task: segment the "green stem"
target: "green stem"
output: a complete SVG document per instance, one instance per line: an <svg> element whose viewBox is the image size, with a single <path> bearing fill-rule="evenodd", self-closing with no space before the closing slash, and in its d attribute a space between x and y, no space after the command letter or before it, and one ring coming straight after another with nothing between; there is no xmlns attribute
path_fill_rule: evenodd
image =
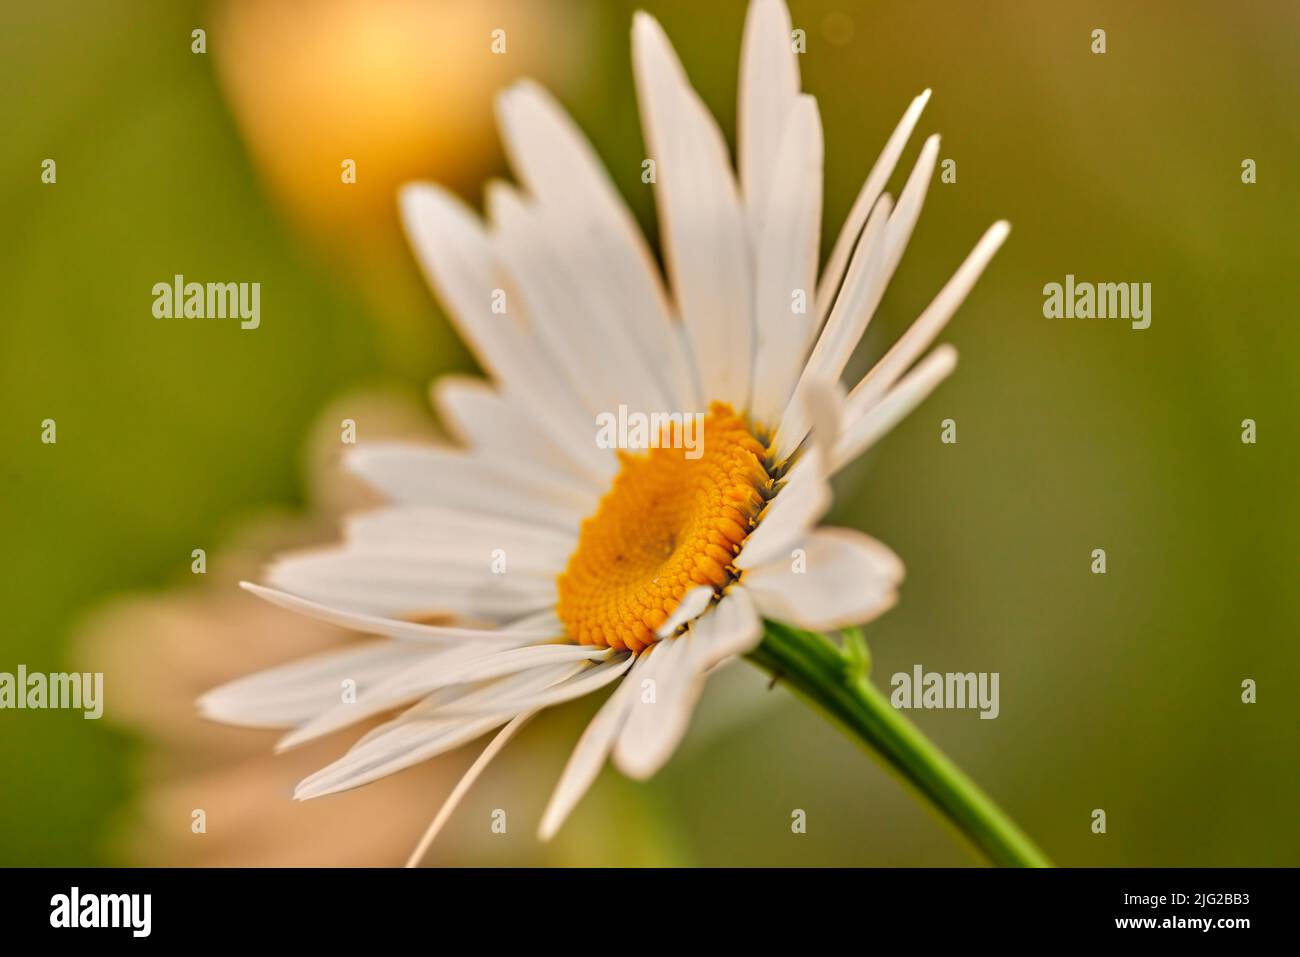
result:
<svg viewBox="0 0 1300 957"><path fill-rule="evenodd" d="M1001 866L1050 867L1050 861L980 788L963 773L867 680L865 644L858 635L851 635L843 649L824 636L768 621L763 642L749 658L812 702L935 805L993 863Z"/></svg>

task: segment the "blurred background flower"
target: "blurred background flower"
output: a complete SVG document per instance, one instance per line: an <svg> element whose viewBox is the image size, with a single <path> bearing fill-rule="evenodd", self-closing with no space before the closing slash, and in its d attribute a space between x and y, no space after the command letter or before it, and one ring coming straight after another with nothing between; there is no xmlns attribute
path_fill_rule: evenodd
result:
<svg viewBox="0 0 1300 957"><path fill-rule="evenodd" d="M522 0L475 3L441 0L226 0L210 7L211 52L224 98L272 201L295 223L320 258L344 270L350 283L364 295L393 347L387 359L400 366L410 360L400 343L415 337L427 351L430 331L422 313L427 294L413 274L397 217L396 192L405 181L432 178L478 198L485 174L503 163L493 116L493 95L513 79L526 74L560 86L569 86L589 38L590 4L560 0L544 4ZM355 177L345 183L343 163L355 163ZM496 30L503 52L492 52Z"/></svg>
<svg viewBox="0 0 1300 957"><path fill-rule="evenodd" d="M1146 4L792 0L793 23L807 32L803 79L820 104L827 141L825 240L830 241L886 134L916 92L935 88L915 139L939 130L958 180L937 182L857 368L905 329L988 221L1010 218L1014 234L949 329L963 359L957 374L864 465L841 477L832 522L869 528L909 565L898 607L869 630L878 682L910 667L1001 672L1001 717L921 711L916 720L1062 864L1299 864L1300 700L1288 690L1300 663L1300 589L1294 588L1300 500L1295 494L1300 288L1294 281L1300 143L1296 5L1157 0ZM632 10L659 15L706 102L732 137L742 3L655 2L207 3L190 0L56 0L0 6L0 70L7 149L0 151L0 286L6 298L0 340L1 669L66 670L80 621L120 593L137 593L141 640L193 682L204 656L233 641L213 679L260 664L254 636L328 642L219 589L290 536L319 534L340 503L313 490L300 457L303 439L334 396L378 390L415 410L434 375L470 366L398 237L390 185L409 176L448 180L477 203L480 182L503 169L489 121L492 89L523 73L548 83L586 131L640 220L655 236L627 54ZM718 716L731 728L695 742L647 786L605 773L555 847L538 847L531 833L547 794L512 791L512 780L553 780L562 762L548 741L571 741L590 712L579 705L536 721L472 791L430 859L486 863L963 864L973 860L894 781L778 688L769 708ZM0 864L94 864L184 856L193 783L220 772L231 815L280 814L245 788L288 795L299 755L265 758L266 736L237 730L191 754L180 716L175 735L124 678L107 681L104 721L69 712L0 712ZM263 283L260 329L152 319L150 287L174 275ZM1082 279L1152 282L1151 329L1043 320L1042 287L1071 272ZM356 818L401 807L418 834L468 755L447 756L454 765L358 795ZM509 801L511 834L485 843L476 825ZM507 23L507 55L491 55L483 21ZM207 580L196 586L188 568L196 546L213 558ZM204 849L232 860L255 852L248 842ZM1108 549L1108 575L1087 572L1094 547ZM957 420L959 444L940 445L939 421ZM1244 417L1260 423L1257 446L1238 441ZM341 159L358 159L357 185L340 184ZM170 809L184 811L179 847L169 843ZM1238 701L1245 677L1259 681L1258 705ZM191 30L208 29L208 54L190 53ZM44 418L58 420L58 445L39 443ZM1092 835L1089 813L1108 811L1109 833ZM1107 29L1108 53L1090 53L1090 32ZM43 159L57 159L58 184L40 183ZM1242 159L1258 161L1258 183L1241 184ZM808 812L808 833L790 833L793 808ZM128 635L101 654L136 655Z"/></svg>
<svg viewBox="0 0 1300 957"><path fill-rule="evenodd" d="M434 764L363 800L355 791L334 802L299 803L291 800L293 784L328 759L316 745L275 757L271 751L277 732L223 728L199 717L194 702L200 694L243 673L247 661L265 668L339 647L356 636L317 621L298 621L239 589L238 581L258 578L263 565L277 552L329 540L340 513L375 502L367 491L336 468L341 420L350 417L369 439L418 439L430 433L428 421L407 403L368 396L338 402L322 416L311 444L311 501L320 507L300 516L277 514L248 520L211 559L203 576L153 594L120 597L94 612L73 641L76 667L102 673L115 694L109 720L135 733L144 743L135 758L139 788L111 839L114 852L137 864L258 865L384 865L399 860L423 826L433 797L452 785ZM192 828L196 810L204 815L202 832Z"/></svg>

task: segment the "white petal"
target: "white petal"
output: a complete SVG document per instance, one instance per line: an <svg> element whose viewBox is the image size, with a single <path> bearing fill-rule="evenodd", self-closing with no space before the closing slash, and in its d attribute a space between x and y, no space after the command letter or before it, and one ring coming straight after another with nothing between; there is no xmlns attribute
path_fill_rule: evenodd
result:
<svg viewBox="0 0 1300 957"><path fill-rule="evenodd" d="M527 712L517 716L503 727L460 779L441 807L407 862L407 868L417 866L450 816L485 768L536 712Z"/></svg>
<svg viewBox="0 0 1300 957"><path fill-rule="evenodd" d="M517 716L519 712L504 711L468 720L454 719L431 719L423 716L419 705L365 735L341 758L300 782L293 795L300 801L358 787L458 747ZM569 675L573 666L560 665L540 668L501 680L486 688L460 696L460 700L482 702L505 696L525 694L544 688ZM443 689L454 694L435 693L434 698L456 698L457 689Z"/></svg>
<svg viewBox="0 0 1300 957"><path fill-rule="evenodd" d="M814 98L805 96L797 98L786 121L770 189L756 233L755 365L751 413L757 422L776 426L792 393L811 340L821 217L823 148L820 120ZM796 296L802 296L803 313L796 311Z"/></svg>
<svg viewBox="0 0 1300 957"><path fill-rule="evenodd" d="M843 429L832 457L832 471L837 470L850 462L876 442L921 403L956 366L957 352L952 346L944 345L936 349L912 370L890 393Z"/></svg>
<svg viewBox="0 0 1300 957"><path fill-rule="evenodd" d="M484 380L466 376L448 375L436 380L432 393L433 403L456 436L465 445L482 453L481 457L514 463L516 467L539 469L602 491L607 487L609 474L606 470L592 467L593 457L575 457L556 445L545 432L538 429L535 419L524 404L511 400Z"/></svg>
<svg viewBox="0 0 1300 957"><path fill-rule="evenodd" d="M488 680L552 664L607 660L614 653L608 648L568 644L546 644L499 650L471 659L464 658L449 663L421 662L394 675L382 684L382 690L404 696L411 692L423 693L453 684Z"/></svg>
<svg viewBox="0 0 1300 957"><path fill-rule="evenodd" d="M468 698L441 706L431 713L440 716L474 716L488 713L497 709L515 712L551 707L589 694L620 678L631 666L636 656L624 654L597 663L585 668L571 678L541 692L509 697L503 696L482 702Z"/></svg>
<svg viewBox="0 0 1300 957"><path fill-rule="evenodd" d="M625 679L614 691L589 724L574 749L559 780L539 826L539 839L546 842L554 835L596 778L618 735L625 722L639 685L642 672L649 666L650 657L639 656Z"/></svg>
<svg viewBox="0 0 1300 957"><path fill-rule="evenodd" d="M903 571L902 564L890 550L862 533L847 529L821 528L811 534L804 545L806 556L802 572L788 561L782 560L748 570L742 581L764 617L815 630L841 628L871 620L892 606Z"/></svg>
<svg viewBox="0 0 1300 957"><path fill-rule="evenodd" d="M668 393L661 388L650 363L628 334L624 317L628 291L612 286L599 248L593 248L567 211L550 209L524 199L516 190L502 183L493 183L488 194L494 248L510 269L539 339L591 413L616 411L621 403L641 412L672 411ZM596 430L594 416L589 430L593 443Z"/></svg>
<svg viewBox="0 0 1300 957"><path fill-rule="evenodd" d="M415 644L392 641L370 641L348 648L310 657L238 679L207 692L197 702L202 716L227 723L252 727L291 727L317 714L341 700L344 680L352 680L359 687L378 681L394 671L428 654L428 649Z"/></svg>
<svg viewBox="0 0 1300 957"><path fill-rule="evenodd" d="M353 449L346 458L347 467L398 504L441 504L550 526L575 532L581 520L594 511L600 496L590 488L530 472L522 467L510 467L466 452L437 446L400 443L374 443ZM595 427L590 425L593 449Z"/></svg>
<svg viewBox="0 0 1300 957"><path fill-rule="evenodd" d="M565 636L565 627L560 621L553 608L548 608L514 620L501 626L501 631L508 637L518 636L527 637L535 637L541 634L557 638Z"/></svg>
<svg viewBox="0 0 1300 957"><path fill-rule="evenodd" d="M482 575L490 573L494 578L521 577L552 579L563 571L567 562L567 554L557 557L552 548L526 542L501 539L488 541L467 541L463 544L420 542L346 544L341 551L359 560L417 566L449 581L466 582L477 586Z"/></svg>
<svg viewBox="0 0 1300 957"><path fill-rule="evenodd" d="M582 272L588 281L603 282L622 296L617 318L678 408L686 409L698 406L685 351L681 346L657 266L642 233L586 139L552 97L534 82L522 80L497 97L497 109L504 142L515 172L542 205L572 221L567 233L571 253L584 257L599 257L599 264Z"/></svg>
<svg viewBox="0 0 1300 957"><path fill-rule="evenodd" d="M882 397L914 361L928 348L965 298L1010 231L1009 223L1000 220L988 229L954 275L921 315L849 395L847 417L851 421Z"/></svg>
<svg viewBox="0 0 1300 957"><path fill-rule="evenodd" d="M492 290L501 285L501 272L476 215L450 192L431 184L418 184L405 187L400 194L400 205L406 230L423 269L461 335L483 365L497 378L510 377L521 358L514 326L491 313Z"/></svg>
<svg viewBox="0 0 1300 957"><path fill-rule="evenodd" d="M655 702L634 698L627 723L620 734L614 753L615 764L627 775L636 779L646 779L658 771L674 752L688 728L691 715L702 691L710 669L726 659L752 650L762 638L762 626L752 601L743 588L733 587L711 610L693 622L687 634L661 643L662 651L656 650L654 657L663 657L656 671L639 673L629 682L640 688L648 677L656 681Z"/></svg>
<svg viewBox="0 0 1300 957"><path fill-rule="evenodd" d="M614 763L625 775L642 780L654 773L668 757L685 725L674 714L688 699L693 702L695 694L686 690L699 675L691 667L692 639L685 634L658 642L642 655L649 658L649 664L637 675L638 694L634 696L625 725L619 735L613 751Z"/></svg>
<svg viewBox="0 0 1300 957"><path fill-rule="evenodd" d="M802 439L807 420L802 413L801 389L810 378L838 381L872 318L899 263L920 213L928 185L937 161L939 138L933 135L927 141L896 207L891 210L887 195L883 196L871 214L852 260L843 286L782 420L776 443L778 457L788 454Z"/></svg>
<svg viewBox="0 0 1300 957"><path fill-rule="evenodd" d="M778 460L789 456L803 440L811 423L807 415L806 389L811 382L837 382L862 336L884 293L887 225L892 207L888 196L883 196L873 211L854 254L844 286L800 376L799 381L781 418L774 444Z"/></svg>
<svg viewBox="0 0 1300 957"><path fill-rule="evenodd" d="M410 241L429 280L460 333L481 362L499 382L530 383L532 392L540 398L554 385L564 386L528 350L525 328L514 314L500 315L493 312L494 292L506 285L506 274L493 252L479 219L461 200L443 188L432 184L414 184L404 187L400 194L401 213Z"/></svg>
<svg viewBox="0 0 1300 957"><path fill-rule="evenodd" d="M437 689L386 723L362 736L353 747L354 751L374 739L393 733L401 726L444 722L457 724L493 714L513 715L529 709L510 707L510 703L559 685L571 678L588 670L589 662L581 661L545 664L491 681L472 684L458 684ZM464 711L451 714L444 711L453 705L463 706Z"/></svg>
<svg viewBox="0 0 1300 957"><path fill-rule="evenodd" d="M421 505L386 507L354 515L345 520L345 535L348 546L354 552L379 555L398 554L480 570L489 569L498 574L521 572L554 577L563 570L576 545L576 534L522 521L438 506Z"/></svg>
<svg viewBox="0 0 1300 957"><path fill-rule="evenodd" d="M287 735L277 743L277 750L287 750L372 716L412 702L438 689L458 684L490 680L535 669L549 664L597 660L610 654L609 650L584 646L550 644L500 650L458 647L413 663L358 694L354 702L337 704Z"/></svg>
<svg viewBox="0 0 1300 957"><path fill-rule="evenodd" d="M283 752L347 726L422 698L435 688L403 695L390 692L395 680L415 669L424 672L435 670L450 671L458 664L478 661L493 654L503 646L492 644L455 645L427 652L421 657L392 669L364 687L358 687L354 698L346 701L337 693L329 703L276 742L275 751ZM438 687L448 687L450 682Z"/></svg>
<svg viewBox="0 0 1300 957"><path fill-rule="evenodd" d="M817 299L819 316L823 319L829 314L839 290L846 268L869 214L883 190L930 96L928 88L913 100L890 137L857 196L833 248L819 283Z"/></svg>
<svg viewBox="0 0 1300 957"><path fill-rule="evenodd" d="M828 464L840 429L840 422L843 404L842 391L837 383L809 380L801 386L801 400L805 410L801 420L812 423L811 440L798 461L785 477L775 497L761 514L757 528L749 535L735 561L736 568L746 569L776 559L817 523L830 507L831 499Z"/></svg>
<svg viewBox="0 0 1300 957"><path fill-rule="evenodd" d="M656 636L662 639L674 634L678 629L700 615L708 608L714 593L712 588L707 586L697 586L687 591L674 611L656 631Z"/></svg>
<svg viewBox="0 0 1300 957"><path fill-rule="evenodd" d="M690 84L660 25L651 17L638 11L633 20L633 59L638 97L647 144L656 164L656 198L664 253L705 401L720 400L740 409L747 405L753 359L752 286L747 227L730 166L727 148L717 125Z"/></svg>
<svg viewBox="0 0 1300 957"><path fill-rule="evenodd" d="M342 627L358 631L411 641L438 642L512 640L546 639L562 635L563 627L557 622L538 624L521 618L526 627L512 627L499 629L438 626L399 620L338 609L275 589L248 582L241 582L240 587L277 606Z"/></svg>
<svg viewBox="0 0 1300 957"><path fill-rule="evenodd" d="M494 715L464 722L425 722L401 725L404 734L374 741L361 750L351 751L342 758L301 781L293 793L296 800L307 800L359 787L465 744L509 720L512 715Z"/></svg>
<svg viewBox="0 0 1300 957"><path fill-rule="evenodd" d="M729 657L744 655L753 650L762 640L762 621L756 610L752 597L742 585L733 585L711 613L698 619L692 626L695 645L694 662L697 669L703 672L714 667Z"/></svg>
<svg viewBox="0 0 1300 957"><path fill-rule="evenodd" d="M526 318L516 303L504 316L493 311L498 292L511 284L477 216L450 192L432 184L412 184L401 189L400 204L404 226L426 275L461 334L479 360L508 394L522 396L539 429L576 456L592 455L591 443L583 443L573 429L589 420L566 381L559 374L539 343L527 331Z"/></svg>
<svg viewBox="0 0 1300 957"><path fill-rule="evenodd" d="M884 284L887 285L897 268L920 214L938 157L940 137L936 134L927 138L916 164L899 196L898 202L890 218L886 236L887 251L884 267Z"/></svg>
<svg viewBox="0 0 1300 957"><path fill-rule="evenodd" d="M749 535L734 563L737 568L746 569L778 559L827 513L832 502L831 489L826 481L821 450L814 447L805 455L785 485L765 508L758 525Z"/></svg>
<svg viewBox="0 0 1300 957"><path fill-rule="evenodd" d="M807 417L811 423L810 438L812 444L820 453L820 464L828 464L836 442L840 434L845 407L845 397L843 387L835 380L810 380L804 389L804 399L807 409Z"/></svg>
<svg viewBox="0 0 1300 957"><path fill-rule="evenodd" d="M738 161L741 183L752 221L757 221L760 209L772 194L771 190L788 116L800 90L799 66L793 49L790 15L783 0L753 0L748 7L742 43L737 116Z"/></svg>
<svg viewBox="0 0 1300 957"><path fill-rule="evenodd" d="M869 217L853 256L843 285L782 419L776 445L778 458L788 454L803 438L806 420L802 413L801 390L808 379L838 381L876 311L895 272L918 219L938 155L939 136L929 137L896 205L892 207L888 195L882 195Z"/></svg>
<svg viewBox="0 0 1300 957"><path fill-rule="evenodd" d="M491 556L484 556L481 568L470 568L404 554L376 555L343 548L281 558L267 569L267 580L272 586L307 599L345 610L387 617L422 618L449 614L470 619L506 620L516 618L555 604L555 581L549 577L523 573L493 574L490 569Z"/></svg>

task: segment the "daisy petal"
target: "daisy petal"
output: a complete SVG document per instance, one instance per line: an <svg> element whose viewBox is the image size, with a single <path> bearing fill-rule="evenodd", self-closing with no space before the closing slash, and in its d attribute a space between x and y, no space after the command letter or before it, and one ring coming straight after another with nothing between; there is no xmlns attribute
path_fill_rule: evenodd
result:
<svg viewBox="0 0 1300 957"><path fill-rule="evenodd" d="M751 221L758 221L760 208L768 203L774 181L782 181L775 171L779 164L776 159L786 132L787 119L800 91L799 62L792 46L792 27L789 12L783 0L753 0L748 7L742 42L737 119L738 158L739 173Z"/></svg>
<svg viewBox="0 0 1300 957"><path fill-rule="evenodd" d="M348 629L405 640L428 642L439 642L469 640L513 640L548 639L562 634L562 626L557 622L550 624L537 624L520 620L529 627L505 629L475 628L430 625L342 610L275 589L248 582L241 582L240 587L273 604Z"/></svg>
<svg viewBox="0 0 1300 957"><path fill-rule="evenodd" d="M726 144L711 115L689 83L682 67L657 21L640 11L633 18L633 59L637 91L648 148L656 163L656 198L665 257L705 401L720 400L742 409L748 400L753 353L751 266L746 222L731 171Z"/></svg>
<svg viewBox="0 0 1300 957"><path fill-rule="evenodd" d="M638 676L636 683L639 693L633 700L626 723L619 735L613 751L614 764L627 776L641 780L649 777L667 758L680 736L679 723L684 731L684 722L679 722L675 713L689 699L693 704L696 694L688 689L699 675L691 667L693 639L684 634L657 642L643 657L648 657L649 663Z"/></svg>
<svg viewBox="0 0 1300 957"><path fill-rule="evenodd" d="M399 199L404 226L426 276L461 334L483 366L506 389L525 398L524 407L535 411L536 427L581 460L599 451L585 441L580 429L590 418L535 338L528 334L521 309L512 307L505 316L492 309L498 292L511 284L477 216L457 196L433 184L411 184L402 189ZM616 464L609 456L605 467L610 475Z"/></svg>
<svg viewBox="0 0 1300 957"><path fill-rule="evenodd" d="M756 225L755 365L751 414L755 422L777 424L790 398L812 337L814 304L809 301L814 294L820 236L823 149L822 131L815 100L810 96L797 97L786 120L769 196Z"/></svg>
<svg viewBox="0 0 1300 957"><path fill-rule="evenodd" d="M514 379L523 362L513 325L491 312L492 290L500 286L501 272L481 225L474 213L458 198L443 188L432 184L418 184L405 187L400 194L400 207L408 236L428 279L464 341L473 349L480 363L499 379Z"/></svg>
<svg viewBox="0 0 1300 957"><path fill-rule="evenodd" d="M593 692L618 679L631 667L636 656L625 654L608 658L582 670L570 678L538 693L529 692L518 696L499 696L483 702L467 698L441 706L430 713L439 716L467 717L487 714L494 710L507 710L513 713L525 710L536 710L560 704Z"/></svg>
<svg viewBox="0 0 1300 957"><path fill-rule="evenodd" d="M656 631L656 636L662 639L674 634L678 629L700 615L708 608L713 596L713 589L706 586L699 586L687 591L673 613Z"/></svg>
<svg viewBox="0 0 1300 957"><path fill-rule="evenodd" d="M818 314L823 320L829 313L835 301L847 266L869 214L875 205L896 165L909 138L932 92L927 89L913 100L890 137L857 196L837 239L822 275L817 294Z"/></svg>
<svg viewBox="0 0 1300 957"><path fill-rule="evenodd" d="M407 674L413 669L425 671L432 669L452 670L457 664L478 661L491 654L500 646L460 645L430 653L410 663L393 669L375 682L357 688L355 698L345 701L337 694L329 707L323 709L277 741L274 749L278 754L383 712L405 705L428 694L433 688L405 695L390 693L395 676Z"/></svg>
<svg viewBox="0 0 1300 957"><path fill-rule="evenodd" d="M544 208L504 183L492 183L488 193L488 207L493 226L493 246L510 269L538 337L545 344L556 365L593 414L627 405L634 409L667 411L671 407L667 392L661 388L645 356L627 333L624 317L628 291L612 286L601 249L590 244L582 223L575 223L569 210Z"/></svg>
<svg viewBox="0 0 1300 957"><path fill-rule="evenodd" d="M493 715L466 722L426 722L402 725L400 738L394 734L349 752L344 757L301 781L293 793L296 800L309 800L359 787L454 749L507 722L511 715Z"/></svg>
<svg viewBox="0 0 1300 957"><path fill-rule="evenodd" d="M356 551L373 553L394 552L408 553L429 550L437 552L458 546L467 556L470 564L480 565L498 550L504 553L508 569L513 567L512 555L517 552L528 569L548 574L562 570L577 540L576 534L518 519L507 518L437 505L398 505L379 508L351 515L344 521L344 534L348 545Z"/></svg>
<svg viewBox="0 0 1300 957"><path fill-rule="evenodd" d="M818 463L800 474L805 478L797 484L788 485L767 508L759 525L748 537L734 563L737 568L744 570L773 560L821 519L830 508L832 497L829 485L819 476L822 466ZM800 465L808 465L810 458Z"/></svg>
<svg viewBox="0 0 1300 957"><path fill-rule="evenodd" d="M310 600L351 611L387 617L422 618L451 614L463 618L497 620L515 618L551 605L555 599L555 581L549 577L523 573L493 574L490 569L491 556L483 556L480 568L457 566L441 561L400 554L369 554L344 547L282 558L267 569L267 580L272 586Z"/></svg>
<svg viewBox="0 0 1300 957"><path fill-rule="evenodd" d="M842 391L837 383L809 380L802 385L803 421L812 423L812 440L795 465L785 477L783 485L761 515L757 528L749 535L733 563L742 570L773 560L803 536L829 510L832 492L828 483L830 456L840 429L841 412L843 404Z"/></svg>
<svg viewBox="0 0 1300 957"><path fill-rule="evenodd" d="M832 471L836 471L852 461L870 447L920 404L956 366L957 352L952 346L944 345L935 350L920 363L884 398L844 428L836 445L832 458Z"/></svg>
<svg viewBox="0 0 1300 957"><path fill-rule="evenodd" d="M778 459L789 456L803 440L811 423L807 415L806 388L813 382L837 382L882 298L885 290L884 263L886 255L887 225L892 207L889 197L884 195L873 210L853 257L844 286L811 354L808 358L793 394L782 416L774 444Z"/></svg>
<svg viewBox="0 0 1300 957"><path fill-rule="evenodd" d="M577 743L558 782L540 823L538 835L541 841L550 840L597 777L616 739L626 720L639 684L641 672L649 665L649 657L643 655L637 658L627 677L614 691L589 724Z"/></svg>
<svg viewBox="0 0 1300 957"><path fill-rule="evenodd" d="M353 449L346 458L348 468L392 500L401 504L440 504L547 525L575 532L582 518L593 510L599 496L590 488L549 476L532 473L456 449L403 443L374 443Z"/></svg>
<svg viewBox="0 0 1300 957"><path fill-rule="evenodd" d="M505 709L468 720L428 718L418 705L402 715L380 726L361 738L344 756L301 781L295 790L294 799L306 800L355 788L456 748L516 717L519 712ZM574 665L557 665L515 675L487 687L467 694L449 688L450 694L434 693L439 701L457 699L472 703L485 703L505 697L534 693L572 675Z"/></svg>
<svg viewBox="0 0 1300 957"><path fill-rule="evenodd" d="M701 672L709 670L728 658L748 654L762 641L762 622L751 595L743 586L733 585L711 614L702 617L691 626L695 644L694 663Z"/></svg>
<svg viewBox="0 0 1300 957"><path fill-rule="evenodd" d="M537 84L524 79L497 97L497 112L507 153L520 180L544 207L566 216L572 223L566 235L580 256L600 260L584 271L584 278L606 283L608 288L619 292L621 307L612 318L621 319L621 329L637 344L637 350L667 392L681 409L697 405L691 375L656 263L638 226L588 142L555 100Z"/></svg>
<svg viewBox="0 0 1300 957"><path fill-rule="evenodd" d="M512 576L551 579L563 571L568 556L557 557L551 546L522 540L490 539L468 540L462 543L427 541L382 542L361 544L349 541L342 551L360 561L365 560L402 562L420 566L450 580L477 583L480 576L486 572L497 578Z"/></svg>
<svg viewBox="0 0 1300 957"><path fill-rule="evenodd" d="M606 470L593 468L591 459L572 456L537 428L537 424L522 403L508 399L505 394L483 380L467 376L447 375L436 381L432 393L433 403L462 444L479 452L480 456L517 464L521 459L530 463L531 467L603 492L609 477Z"/></svg>
<svg viewBox="0 0 1300 957"><path fill-rule="evenodd" d="M358 646L314 656L244 677L207 692L198 701L199 712L205 717L240 726L269 728L292 727L340 701L344 682L350 680L361 686L380 680L391 671L428 655L427 647L395 641L370 641Z"/></svg>
<svg viewBox="0 0 1300 957"><path fill-rule="evenodd" d="M910 365L928 348L969 293L987 265L1009 234L1010 226L1004 221L999 221L989 228L953 276L927 308L869 373L849 394L847 414L850 422L884 395Z"/></svg>
<svg viewBox="0 0 1300 957"><path fill-rule="evenodd" d="M655 700L634 699L627 723L619 735L614 751L614 761L623 773L635 779L643 780L653 775L668 761L684 735L711 668L726 659L752 650L762 638L762 625L752 601L742 588L733 588L707 613L696 620L685 635L660 643L652 658L662 658L655 671L647 670L636 677L635 685L641 689L648 677L655 681Z"/></svg>
<svg viewBox="0 0 1300 957"><path fill-rule="evenodd" d="M883 284L887 286L898 266L919 217L938 157L940 137L936 134L927 138L912 172L899 196L898 202L890 218L886 235L886 254L883 272Z"/></svg>
<svg viewBox="0 0 1300 957"><path fill-rule="evenodd" d="M755 568L745 574L744 585L764 617L815 630L842 628L872 620L891 607L896 598L896 588L903 576L903 565L889 549L860 532L837 528L819 528L807 537L802 564L782 560Z"/></svg>
<svg viewBox="0 0 1300 957"><path fill-rule="evenodd" d="M397 671L372 687L361 691L354 702L337 704L287 735L277 743L277 750L287 750L379 713L407 704L436 690L456 684L484 681L535 669L549 664L597 660L610 655L609 649L570 645L549 644L499 650L459 647L427 658Z"/></svg>
<svg viewBox="0 0 1300 957"><path fill-rule="evenodd" d="M517 716L503 727L460 779L440 809L406 863L406 867L411 868L417 866L453 812L486 767L523 726L531 719L536 712L526 712Z"/></svg>

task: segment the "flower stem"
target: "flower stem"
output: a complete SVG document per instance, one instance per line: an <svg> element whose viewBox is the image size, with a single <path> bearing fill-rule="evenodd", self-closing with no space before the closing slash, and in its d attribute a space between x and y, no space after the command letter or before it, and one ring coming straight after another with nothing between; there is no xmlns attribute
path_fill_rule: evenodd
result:
<svg viewBox="0 0 1300 957"><path fill-rule="evenodd" d="M992 863L1000 866L1047 867L1052 865L1040 849L998 808L994 802L907 719L868 681L866 647L859 634L850 634L843 649L823 635L767 621L763 643L749 655L751 660L813 703L924 796L953 823Z"/></svg>

